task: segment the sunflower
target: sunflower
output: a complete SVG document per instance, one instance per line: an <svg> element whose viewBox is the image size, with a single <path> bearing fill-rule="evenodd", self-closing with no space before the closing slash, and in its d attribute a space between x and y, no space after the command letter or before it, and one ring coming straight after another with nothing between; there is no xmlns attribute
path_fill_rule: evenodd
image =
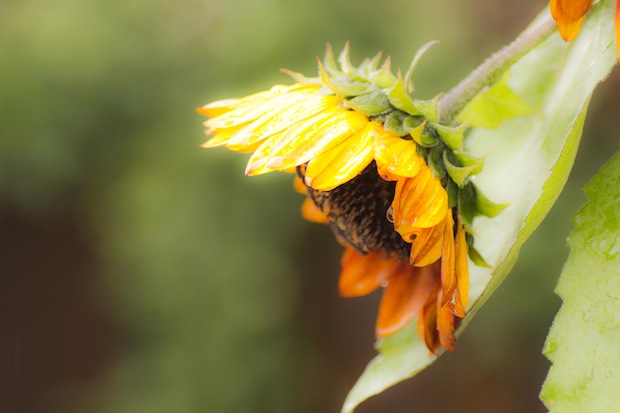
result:
<svg viewBox="0 0 620 413"><path fill-rule="evenodd" d="M570 41L576 38L579 32L587 14L595 0L550 0L550 9L553 17L557 24L559 32L565 41ZM618 51L620 55L620 0L616 0L616 36Z"/></svg>
<svg viewBox="0 0 620 413"><path fill-rule="evenodd" d="M241 98L216 101L196 110L210 118L204 123L207 134L214 136L202 146L209 148L223 146L238 152L252 152L246 170L246 175L258 175L273 171L296 172L295 188L308 197L302 207L302 215L309 220L328 225L344 249L339 285L341 296L350 297L365 295L379 288L384 289L376 326L376 335L380 338L392 335L417 318L418 333L430 351L435 352L441 347L455 352L455 328L467 312L469 285L468 255L475 264L486 265L473 246L472 221L476 215L494 216L503 208L488 201L472 183L470 177L481 171L483 160L469 156L463 147L465 125L444 125L439 123L435 99L430 101L413 100L410 95L410 76L425 47L416 56L405 76L391 73L389 58L380 66L380 54L355 67L350 63L347 43L337 62L329 46L324 61L319 61L319 77L309 78L297 73L286 71L297 82L290 85L277 85L268 90Z"/></svg>

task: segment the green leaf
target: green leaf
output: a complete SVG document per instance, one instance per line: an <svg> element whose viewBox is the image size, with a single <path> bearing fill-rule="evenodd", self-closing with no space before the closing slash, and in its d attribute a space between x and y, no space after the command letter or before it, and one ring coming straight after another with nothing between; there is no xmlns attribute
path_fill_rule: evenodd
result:
<svg viewBox="0 0 620 413"><path fill-rule="evenodd" d="M466 121L471 127L494 128L499 127L503 121L529 114L535 113L536 109L521 98L508 84L508 74L501 81L481 93L459 114L458 119L462 121Z"/></svg>
<svg viewBox="0 0 620 413"><path fill-rule="evenodd" d="M571 251L556 289L557 294L565 301L554 321L543 352L553 363L540 397L551 412L616 412L620 403L620 311L620 204L617 199L620 186L620 153L613 158L584 189L589 201L577 214L574 220L575 228L569 239Z"/></svg>
<svg viewBox="0 0 620 413"><path fill-rule="evenodd" d="M491 268L481 268L470 263L470 290L468 314L459 328L460 333L474 314L503 280L515 263L521 246L540 223L556 200L568 177L576 154L589 101L595 86L605 78L616 63L613 20L615 1L603 0L592 8L578 38L568 45L556 34L529 53L511 68L510 87L525 100L539 108L539 112L504 121L497 129L474 128L466 140L465 147L474 157L488 155L483 171L471 180L494 203L510 205L495 218L476 217L473 227L476 248ZM437 356L429 357L428 351L418 337L415 326L411 325L378 344L379 355L370 363L347 397L342 412L351 413L362 401L414 375L434 361ZM536 27L551 18L546 10L532 27Z"/></svg>

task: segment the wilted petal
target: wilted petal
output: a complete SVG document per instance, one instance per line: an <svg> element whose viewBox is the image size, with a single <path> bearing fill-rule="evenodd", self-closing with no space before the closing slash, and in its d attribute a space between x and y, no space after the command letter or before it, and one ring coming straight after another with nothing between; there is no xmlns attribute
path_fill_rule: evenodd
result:
<svg viewBox="0 0 620 413"><path fill-rule="evenodd" d="M396 260L391 260L380 254L370 252L363 255L351 247L346 247L341 260L341 266L342 268L339 280L339 288L340 294L344 297L352 297L365 295L377 289L391 277L397 275L403 270L403 266L401 262Z"/></svg>
<svg viewBox="0 0 620 413"><path fill-rule="evenodd" d="M377 337L385 337L395 333L401 329L411 321L422 309L429 296L434 293L434 274L432 266L424 267L411 267L405 262L401 264L401 271L390 278L389 282L384 292L380 306L376 329Z"/></svg>
<svg viewBox="0 0 620 413"><path fill-rule="evenodd" d="M447 307L443 307L437 309L437 327L439 338L440 343L447 351L456 352L455 341L456 343L456 337L454 333L455 327L455 317L451 310Z"/></svg>
<svg viewBox="0 0 620 413"><path fill-rule="evenodd" d="M446 217L442 247L441 270L441 276L443 295L442 293L441 307L443 307L453 299L454 293L457 287L457 282L455 270L455 253L454 224L451 210Z"/></svg>
<svg viewBox="0 0 620 413"><path fill-rule="evenodd" d="M435 284L432 291L419 314L417 322L417 328L418 334L431 353L435 353L439 347L439 340L437 326L437 295L440 290L439 278L438 275L435 279ZM434 264L435 271L438 271L438 267Z"/></svg>
<svg viewBox="0 0 620 413"><path fill-rule="evenodd" d="M461 318L465 317L468 303L469 283L469 270L467 258L468 250L465 234L465 230L459 218L457 225L457 232L455 240L455 268L457 280L457 291L455 295L455 301L454 314Z"/></svg>

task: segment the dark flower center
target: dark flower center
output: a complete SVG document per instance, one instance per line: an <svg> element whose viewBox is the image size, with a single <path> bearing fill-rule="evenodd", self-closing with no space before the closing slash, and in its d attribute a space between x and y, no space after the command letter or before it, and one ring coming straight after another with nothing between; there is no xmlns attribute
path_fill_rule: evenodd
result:
<svg viewBox="0 0 620 413"><path fill-rule="evenodd" d="M387 256L395 256L400 259L408 259L411 245L405 242L395 230L393 224L385 217L394 197L396 183L383 180L377 173L374 161L356 177L344 184L330 191L318 191L307 187L309 197L315 204L329 219L329 226L337 238L363 254L368 252L383 253ZM305 168L301 167L297 170L303 179Z"/></svg>

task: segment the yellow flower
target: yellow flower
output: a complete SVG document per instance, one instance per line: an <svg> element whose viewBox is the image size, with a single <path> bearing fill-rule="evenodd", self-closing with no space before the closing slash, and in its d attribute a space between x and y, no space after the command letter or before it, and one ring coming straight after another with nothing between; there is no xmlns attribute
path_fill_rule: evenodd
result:
<svg viewBox="0 0 620 413"><path fill-rule="evenodd" d="M408 79L393 75L389 69L389 59L382 67L378 67L380 56L365 60L358 69L348 62L348 46L340 57L340 68L336 67L335 60L329 49L324 65L320 62L318 78L308 78L292 72L297 84L275 86L269 90L238 99L221 100L199 108L197 112L210 117L205 123L207 134L214 136L203 145L208 148L222 146L241 152L252 152L246 171L246 175L257 175L272 171L297 172L296 189L308 196L302 207L302 215L311 221L327 224L345 249L339 286L341 294L348 297L364 295L385 286L376 326L377 337L386 337L400 330L417 317L419 335L432 353L441 346L455 352L455 328L466 313L469 287L468 253L477 263L484 263L473 247L473 237L466 232L476 214L492 215L500 212L479 193L468 178L481 170L482 162L462 152L463 127L449 127L438 123L434 103L410 99L406 86Z"/></svg>
<svg viewBox="0 0 620 413"><path fill-rule="evenodd" d="M557 24L559 32L565 41L570 41L576 38L580 30L586 15L594 2L594 0L550 0L550 9L553 17ZM620 56L620 0L616 0L616 42L619 54Z"/></svg>

